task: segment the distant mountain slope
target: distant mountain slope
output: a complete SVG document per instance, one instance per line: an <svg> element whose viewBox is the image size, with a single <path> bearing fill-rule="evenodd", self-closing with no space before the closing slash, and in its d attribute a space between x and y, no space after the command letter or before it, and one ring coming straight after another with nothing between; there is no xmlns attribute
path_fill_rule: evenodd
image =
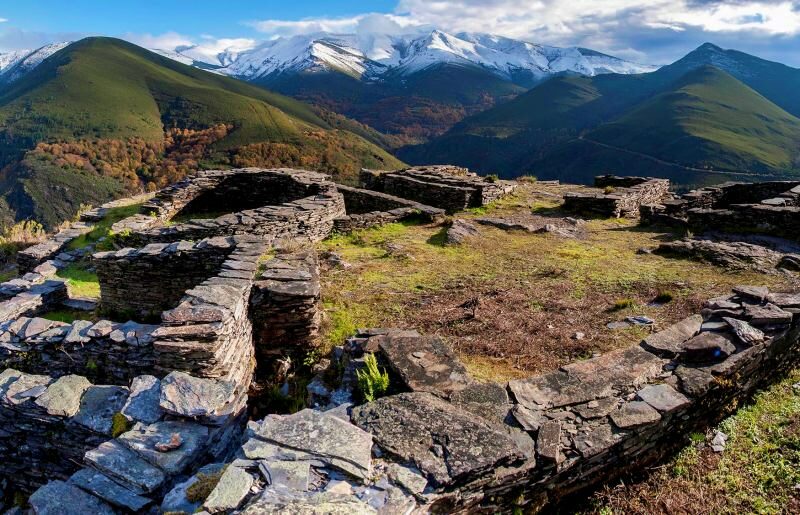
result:
<svg viewBox="0 0 800 515"><path fill-rule="evenodd" d="M738 52L724 51L707 43L674 64L651 73L627 76L614 74L591 77L556 77L506 103L466 119L442 136L426 144L401 149L398 156L410 162L453 162L487 172L497 172L509 176L531 173L541 176L585 180L598 173L609 171L620 173L661 173L691 183L706 169L775 175L795 174L800 167L796 161L800 144L797 131L797 116L780 107L792 108L798 96L788 95L785 85L800 75L800 71Z"/></svg>
<svg viewBox="0 0 800 515"><path fill-rule="evenodd" d="M158 187L201 166L259 164L309 166L346 177L362 166L399 166L399 162L377 146L348 130L349 124L338 121L336 130L306 104L240 81L187 66L122 41L108 38L89 38L67 46L0 93L0 157L3 166L0 193L7 205L0 204L2 219L33 217L52 225L75 211L81 202L92 201L144 187ZM92 188L94 181L103 188Z"/></svg>

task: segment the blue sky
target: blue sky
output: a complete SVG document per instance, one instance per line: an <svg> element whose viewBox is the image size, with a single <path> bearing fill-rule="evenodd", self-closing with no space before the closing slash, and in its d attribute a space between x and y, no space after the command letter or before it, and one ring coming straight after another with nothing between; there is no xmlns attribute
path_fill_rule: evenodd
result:
<svg viewBox="0 0 800 515"><path fill-rule="evenodd" d="M144 46L164 48L198 44L212 52L231 47L243 49L269 38L321 31L346 32L410 33L437 28L451 32L465 31L486 32L557 46L584 46L641 62L660 64L671 62L706 41L800 67L800 1L775 0L414 0L331 1L317 0L248 1L224 0L165 1L142 0L4 0L0 4L0 50L31 48L45 43L75 39L88 35L108 35L126 38Z"/></svg>

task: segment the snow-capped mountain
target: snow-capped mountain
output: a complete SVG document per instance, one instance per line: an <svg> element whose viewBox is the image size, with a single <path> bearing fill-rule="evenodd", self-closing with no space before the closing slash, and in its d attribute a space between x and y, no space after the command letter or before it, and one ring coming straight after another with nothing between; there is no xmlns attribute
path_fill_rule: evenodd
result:
<svg viewBox="0 0 800 515"><path fill-rule="evenodd" d="M220 72L247 80L255 80L279 74L297 72L338 71L360 78L375 80L387 73L409 75L440 64L481 67L501 77L511 80L526 74L536 81L556 73L569 72L592 76L604 73L619 73L628 74L654 71L657 67L630 62L591 50L577 47L563 48L541 45L494 35L475 33L461 33L454 35L435 30L423 35L401 36L387 36L322 33L281 38L264 42L251 49L233 52L225 58L230 62L222 62L217 59L209 64L220 66ZM185 58L189 61L203 61L200 56L177 50L177 59ZM170 57L171 53L161 52Z"/></svg>
<svg viewBox="0 0 800 515"><path fill-rule="evenodd" d="M46 45L34 50L20 50L4 53L0 53L0 82L10 83L20 78L32 70L48 57L69 45L72 42L63 42Z"/></svg>

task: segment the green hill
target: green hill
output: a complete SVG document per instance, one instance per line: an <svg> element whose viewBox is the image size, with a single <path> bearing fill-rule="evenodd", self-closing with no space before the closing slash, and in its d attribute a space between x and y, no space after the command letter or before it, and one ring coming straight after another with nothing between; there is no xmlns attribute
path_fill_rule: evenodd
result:
<svg viewBox="0 0 800 515"><path fill-rule="evenodd" d="M760 172L791 169L800 151L800 120L780 108L728 74L714 67L707 66L689 72L672 89L645 102L617 120L587 133L583 138L620 148L695 167Z"/></svg>
<svg viewBox="0 0 800 515"><path fill-rule="evenodd" d="M0 217L4 222L33 216L51 226L76 211L81 202L96 202L139 188L157 186L200 167L242 165L278 165L307 166L327 171L345 180L362 166L394 167L402 164L362 135L369 136L367 129L359 135L347 130L356 126L338 120L334 127L306 104L246 83L187 66L122 41L109 38L87 38L55 54L0 95L0 163L4 167L0 176Z"/></svg>
<svg viewBox="0 0 800 515"><path fill-rule="evenodd" d="M586 181L596 174L611 171L623 174L660 174L690 185L704 183L704 169L726 172L780 176L800 173L798 125L794 106L800 107L797 95L788 94L796 84L800 88L800 70L706 44L677 62L652 73L639 75L604 75L593 77L556 77L511 101L466 119L440 137L424 145L401 148L397 155L410 163L451 162L487 173L498 173L507 177L533 173L539 177Z"/></svg>

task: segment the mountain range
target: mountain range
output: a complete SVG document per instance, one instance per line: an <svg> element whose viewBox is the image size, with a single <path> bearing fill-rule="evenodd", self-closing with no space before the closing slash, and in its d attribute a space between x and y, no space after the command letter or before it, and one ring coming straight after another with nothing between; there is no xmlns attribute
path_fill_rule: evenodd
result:
<svg viewBox="0 0 800 515"><path fill-rule="evenodd" d="M445 134L426 143L402 148L397 155L410 163L448 162L471 167L485 173L495 172L507 177L531 173L540 177L587 181L594 175L608 171L628 175L644 174L669 177L681 184L692 185L721 181L720 174L739 179L796 176L800 171L800 81L800 70L706 43L677 62L650 73L634 75L568 76L556 77L503 104L462 120Z"/></svg>
<svg viewBox="0 0 800 515"><path fill-rule="evenodd" d="M488 34L470 33L449 34L438 29L426 33L400 36L339 34L322 33L273 39L247 49L233 47L211 54L200 45L152 50L182 63L254 83L359 121L394 137L391 141L393 147L420 142L441 134L465 117L510 99L552 76L566 74L591 76L609 73L642 73L658 68L634 63L584 48L558 48ZM8 80L19 78L20 73L9 75Z"/></svg>

